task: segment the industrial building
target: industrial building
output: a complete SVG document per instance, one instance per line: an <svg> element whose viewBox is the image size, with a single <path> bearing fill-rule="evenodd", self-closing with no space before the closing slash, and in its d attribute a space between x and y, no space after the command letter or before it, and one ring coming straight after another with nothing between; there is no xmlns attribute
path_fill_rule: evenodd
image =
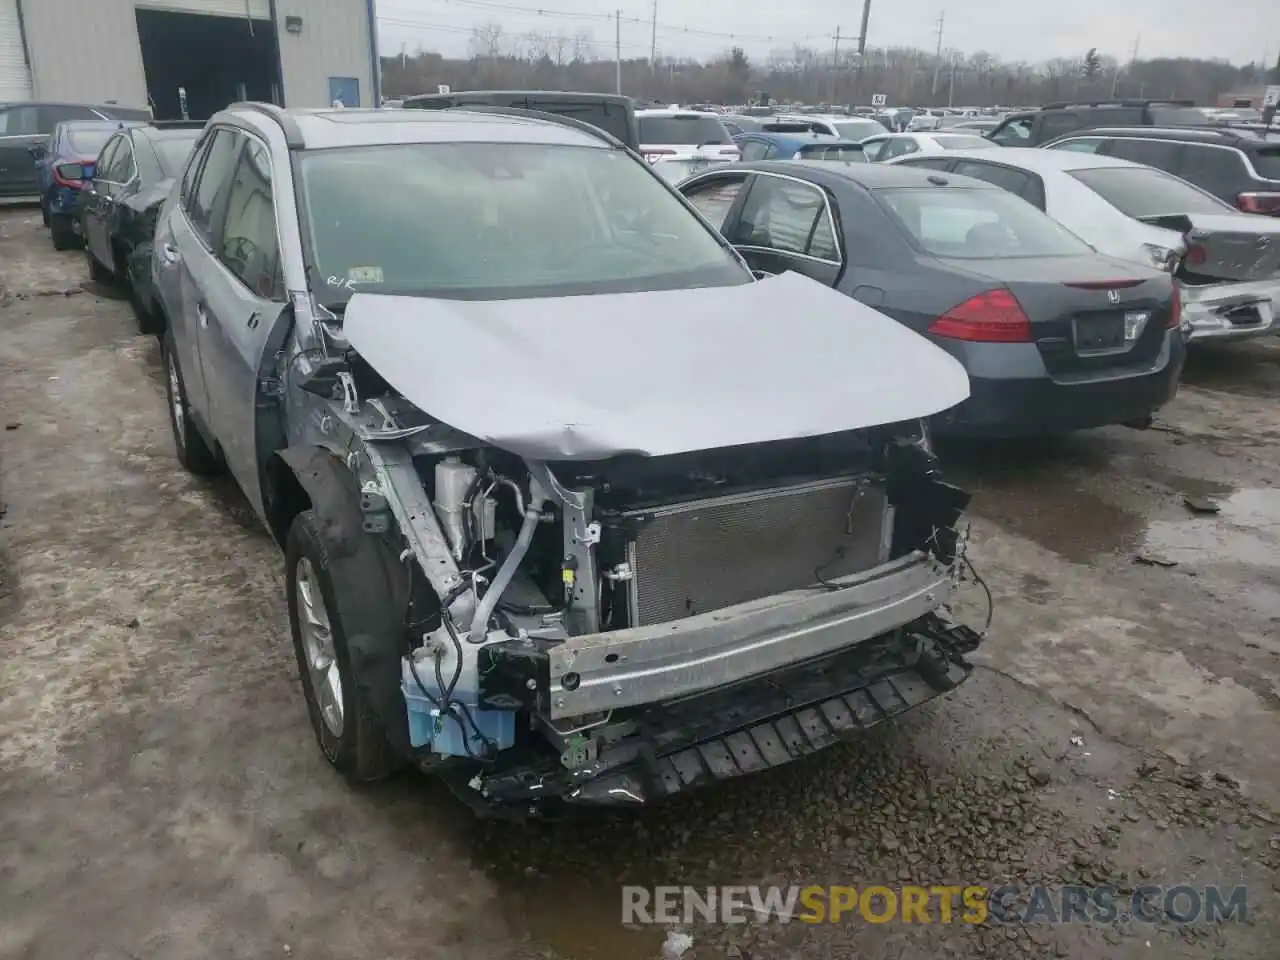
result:
<svg viewBox="0 0 1280 960"><path fill-rule="evenodd" d="M0 103L25 100L115 103L125 106L151 106L157 119L203 119L232 101L250 99L303 108L326 107L338 99L348 106L374 106L379 102L374 0L0 0Z"/></svg>

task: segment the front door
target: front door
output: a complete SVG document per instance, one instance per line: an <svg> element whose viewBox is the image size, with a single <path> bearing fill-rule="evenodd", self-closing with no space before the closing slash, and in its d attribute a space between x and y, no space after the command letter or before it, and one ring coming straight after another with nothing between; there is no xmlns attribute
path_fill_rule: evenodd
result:
<svg viewBox="0 0 1280 960"><path fill-rule="evenodd" d="M117 206L127 186L134 178L136 171L131 143L124 134L112 138L100 158L102 166L95 165L94 178L87 187L89 191L85 198L85 240L90 253L104 266L115 269L115 260L111 245L112 226L118 217Z"/></svg>
<svg viewBox="0 0 1280 960"><path fill-rule="evenodd" d="M229 467L251 504L261 513L261 497L256 446L259 375L267 342L285 310L285 294L280 265L272 170L268 149L259 140L247 138L226 193L225 209L214 252L197 278L206 305L207 325L201 328L199 339L202 371L209 397L213 430L220 442Z"/></svg>
<svg viewBox="0 0 1280 960"><path fill-rule="evenodd" d="M778 275L789 270L801 273L829 286L834 286L842 273L843 259L828 198L822 189L807 181L771 173L760 172L755 177L734 221L727 226L725 234L756 272Z"/></svg>
<svg viewBox="0 0 1280 960"><path fill-rule="evenodd" d="M47 140L47 132L41 135L38 108L30 103L0 107L0 196L11 197L35 197L38 192L35 169L35 159L30 149L44 144Z"/></svg>

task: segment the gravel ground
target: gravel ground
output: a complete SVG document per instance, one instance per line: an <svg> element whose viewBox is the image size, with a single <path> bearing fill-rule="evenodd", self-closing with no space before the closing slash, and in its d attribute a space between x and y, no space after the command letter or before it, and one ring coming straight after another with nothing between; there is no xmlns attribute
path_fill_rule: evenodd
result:
<svg viewBox="0 0 1280 960"><path fill-rule="evenodd" d="M634 815L594 815L534 826L477 821L431 780L411 775L356 792L328 772L314 747L295 680L277 554L234 488L191 480L174 462L154 341L137 336L126 303L84 283L83 256L53 253L35 210L0 210L0 770L0 959L241 958L656 959L667 930L622 926L620 884L1087 884L1129 891L1145 885L1248 886L1247 922L988 924L691 924L688 959L847 957L1275 958L1280 858L1280 711L1275 690L1280 666L1280 490L1271 486L1280 462L1280 347L1266 343L1194 356L1184 389L1151 431L1104 430L1051 443L962 446L944 451L956 478L975 492L973 559L996 595L995 620L971 682L895 725L781 770L700 792ZM1195 514L1185 498L1210 498L1219 512Z"/></svg>

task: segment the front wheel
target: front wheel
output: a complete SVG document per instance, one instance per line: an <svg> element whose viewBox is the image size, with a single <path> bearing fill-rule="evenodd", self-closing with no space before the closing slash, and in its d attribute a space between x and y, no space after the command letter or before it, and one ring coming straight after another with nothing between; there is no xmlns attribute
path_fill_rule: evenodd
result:
<svg viewBox="0 0 1280 960"><path fill-rule="evenodd" d="M363 689L353 675L347 628L359 632L360 624L343 624L339 610L359 608L357 603L340 604L340 599L353 587L332 578L325 536L312 510L300 512L292 523L285 544L287 594L290 624L302 689L316 740L327 762L353 782L368 782L388 776L397 766L392 750Z"/></svg>
<svg viewBox="0 0 1280 960"><path fill-rule="evenodd" d="M191 473L203 476L211 476L221 472L221 460L206 441L192 418L184 381L172 333L168 331L162 343L162 356L165 372L166 397L178 461Z"/></svg>

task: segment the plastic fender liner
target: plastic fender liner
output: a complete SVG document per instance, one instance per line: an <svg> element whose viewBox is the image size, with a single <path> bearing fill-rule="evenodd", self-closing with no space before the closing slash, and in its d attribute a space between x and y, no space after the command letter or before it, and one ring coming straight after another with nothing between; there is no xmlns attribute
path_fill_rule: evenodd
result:
<svg viewBox="0 0 1280 960"><path fill-rule="evenodd" d="M392 749L402 756L411 756L406 705L400 687L402 643L409 577L391 549L381 538L364 532L357 480L340 460L329 451L315 446L298 446L280 451L278 455L289 466L312 501L312 509L321 523L331 576L355 585L355 589L342 591L338 615L346 631L355 682L364 690Z"/></svg>

